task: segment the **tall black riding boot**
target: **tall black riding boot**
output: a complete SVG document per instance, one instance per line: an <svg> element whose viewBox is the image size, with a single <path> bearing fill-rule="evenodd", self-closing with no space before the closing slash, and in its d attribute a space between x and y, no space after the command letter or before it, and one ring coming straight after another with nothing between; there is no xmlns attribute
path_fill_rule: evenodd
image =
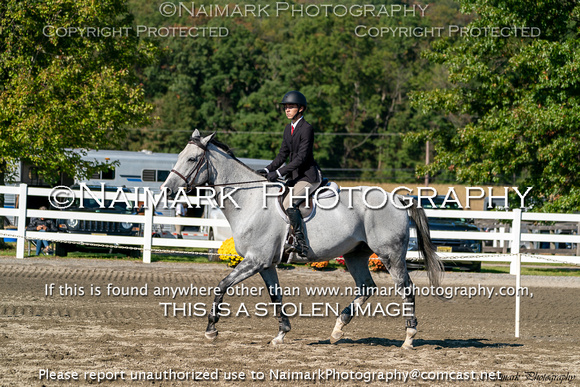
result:
<svg viewBox="0 0 580 387"><path fill-rule="evenodd" d="M294 252L303 257L307 256L309 249L308 245L306 241L304 230L305 226L302 215L298 209L290 207L287 211L291 226L294 232L294 242L292 246L290 246L290 250Z"/></svg>

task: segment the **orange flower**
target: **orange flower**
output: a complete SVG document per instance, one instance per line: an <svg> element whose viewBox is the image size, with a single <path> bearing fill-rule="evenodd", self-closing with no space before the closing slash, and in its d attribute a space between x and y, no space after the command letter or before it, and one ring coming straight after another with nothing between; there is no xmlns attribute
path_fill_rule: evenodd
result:
<svg viewBox="0 0 580 387"><path fill-rule="evenodd" d="M327 267L329 263L329 261L324 261L322 262L311 262L307 264L309 266L317 270L323 269Z"/></svg>
<svg viewBox="0 0 580 387"><path fill-rule="evenodd" d="M373 253L370 257L368 265L369 265L369 269L372 271L387 271L386 267L384 265L377 255Z"/></svg>

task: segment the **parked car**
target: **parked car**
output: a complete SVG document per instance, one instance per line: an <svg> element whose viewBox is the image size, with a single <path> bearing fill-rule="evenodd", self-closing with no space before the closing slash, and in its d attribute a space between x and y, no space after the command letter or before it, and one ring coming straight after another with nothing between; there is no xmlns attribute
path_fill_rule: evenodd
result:
<svg viewBox="0 0 580 387"><path fill-rule="evenodd" d="M182 230L182 235L183 239L210 240L226 240L232 236L232 232L229 226L220 227L204 225L205 226L184 226ZM215 201L211 203L202 203L198 206L188 208L185 217L190 218L215 219L226 219L224 214Z"/></svg>
<svg viewBox="0 0 580 387"><path fill-rule="evenodd" d="M432 239L432 240L438 251L444 253L450 252L457 253L482 253L482 240L444 239ZM428 218L430 230L437 231L482 231L477 227L469 219L465 218L456 219L450 218L437 218L431 217ZM425 209L460 210L458 203L447 203L443 206L445 198L442 194L432 198L435 205L434 207L428 199L422 197L421 206ZM481 271L481 262L477 261L471 261L459 260L457 261L444 261L445 270L458 269L468 271ZM411 261L407 260L407 266L412 269L425 267L421 261ZM409 242L408 251L417 251L418 247L416 238L412 237ZM418 196L412 196L416 201Z"/></svg>
<svg viewBox="0 0 580 387"><path fill-rule="evenodd" d="M82 234L104 235L125 236L133 236L138 235L141 231L141 224L136 223L99 221L91 220L69 219L64 220L62 219L57 221L59 232ZM60 210L65 211L118 214L133 214L137 211L131 208L127 208L126 202L116 202L110 209L111 201L105 200L102 207L95 199L88 196L83 198L82 206L78 197L68 208ZM59 256L65 256L71 251L83 250L87 249L71 243L57 243L55 245L55 253ZM123 250L123 253L131 256L141 254L136 250ZM112 192L118 191L116 187L105 187L105 191ZM88 186L94 192L100 191L102 187L96 187ZM131 192L127 188L125 192ZM90 247L92 250L97 248Z"/></svg>

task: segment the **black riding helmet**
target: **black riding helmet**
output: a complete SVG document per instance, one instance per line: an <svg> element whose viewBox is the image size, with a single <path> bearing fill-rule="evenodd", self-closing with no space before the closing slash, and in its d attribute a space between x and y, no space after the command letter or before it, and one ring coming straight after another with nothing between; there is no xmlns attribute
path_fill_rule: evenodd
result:
<svg viewBox="0 0 580 387"><path fill-rule="evenodd" d="M305 96L301 93L297 91L290 91L284 95L280 104L296 104L301 105L305 107L307 106L307 101Z"/></svg>
<svg viewBox="0 0 580 387"><path fill-rule="evenodd" d="M299 107L302 106L304 107L302 114L306 111L307 106L307 102L306 98L303 94L298 91L290 91L284 95L281 102L280 103L281 105L292 104L297 104ZM295 119L297 115L301 113L299 112L298 112L293 119Z"/></svg>

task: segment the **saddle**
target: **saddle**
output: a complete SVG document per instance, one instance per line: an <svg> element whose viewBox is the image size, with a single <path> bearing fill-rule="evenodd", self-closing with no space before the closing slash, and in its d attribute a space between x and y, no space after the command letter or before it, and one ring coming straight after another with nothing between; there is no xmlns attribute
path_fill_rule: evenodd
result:
<svg viewBox="0 0 580 387"><path fill-rule="evenodd" d="M323 178L318 187L311 191L307 200L303 200L298 207L302 215L305 223L314 217L316 208L316 201L312 198L323 199L333 197L337 192L338 194L340 190L338 186L335 182L329 182L328 178ZM279 196L276 202L276 207L279 213L286 222L289 223L287 213L283 206L284 199L288 195L290 190L288 186L284 186L280 191L283 191L283 194Z"/></svg>
<svg viewBox="0 0 580 387"><path fill-rule="evenodd" d="M333 182L329 182L325 177L320 183L319 186L310 192L308 200L303 200L298 207L305 223L312 219L315 215L316 211L316 202L313 198L321 199L330 198L338 194L340 190L337 184ZM289 224L290 222L286 211L283 207L284 198L289 194L289 187L285 186L279 191L283 191L283 194L279 196L276 202L276 207L281 217ZM307 260L299 256L293 252L289 254L284 251L281 257L280 263L307 262ZM293 245L294 236L289 226L287 237L286 235L286 244Z"/></svg>

